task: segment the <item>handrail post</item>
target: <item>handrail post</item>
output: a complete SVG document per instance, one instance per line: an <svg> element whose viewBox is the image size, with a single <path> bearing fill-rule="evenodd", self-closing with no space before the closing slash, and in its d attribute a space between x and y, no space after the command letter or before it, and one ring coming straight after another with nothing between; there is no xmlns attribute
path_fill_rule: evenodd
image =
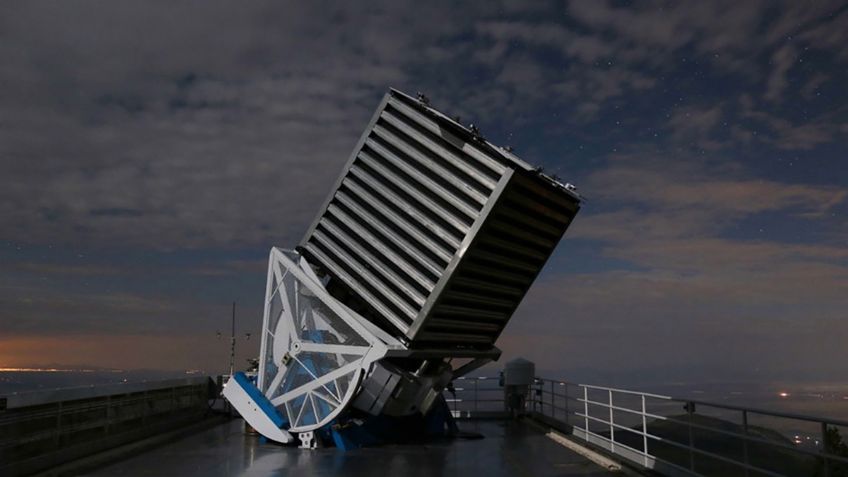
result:
<svg viewBox="0 0 848 477"><path fill-rule="evenodd" d="M819 473L824 477L835 477L840 458L832 448L834 427L848 427L848 421L752 408L737 405L696 401L639 391L535 378L534 387L537 393L534 404L541 407L540 412L544 415L544 405L551 404L551 417L555 417L557 397L564 398L564 422L576 438L577 429L583 431L585 442L596 444L615 454L620 450L623 458L648 468L665 464L674 466L683 473L697 475L696 471L706 472L705 465L714 460L721 461L736 468L743 467L745 476L764 474L779 475L761 466L754 457L754 450L760 446L767 446L770 452L775 449L801 453L815 460ZM753 432L749 419L752 414L792 420L820 426L820 441L815 441L819 449L796 448L789 443L774 442ZM728 440L742 439L742 455L724 456L721 452L709 448L699 447L695 433L700 430L724 434ZM616 427L633 430L630 426L615 422L615 411L641 416L641 426L637 422L633 427L637 431L641 427L642 443L642 460L633 454L639 453L638 444L628 444L626 440L618 445L616 441ZM699 406L741 413L741 427L734 430L713 426L710 420L703 421L696 417ZM677 427L685 425L687 434L668 438L648 433L648 420L651 416L652 423L663 422ZM688 450L688 467L685 462L686 453L670 460L666 460L660 455L653 455L651 447L655 448L664 441L682 451ZM620 407L615 404L615 393L638 398L641 402L631 406L623 402ZM681 402L686 415L664 416L664 404L672 404L676 410ZM569 401L569 384L579 388L571 399L578 403L573 409ZM655 399L661 407L648 413L647 398ZM571 414L579 421L581 416L579 403L582 399L583 427L577 423L570 425ZM556 385L565 386L564 394L558 395L556 391ZM550 392L552 397L548 403L544 403L544 392ZM590 435L591 420L595 422L594 440ZM608 421L601 417L605 406L608 410ZM609 425L609 435L605 436L603 432L603 424ZM596 406L596 415L591 415L590 404ZM593 390L593 398L589 400L589 388ZM600 395L607 392L607 403ZM549 380L551 387L547 390L545 385ZM653 446L649 440L657 441ZM623 417L625 423L629 417Z"/></svg>
<svg viewBox="0 0 848 477"><path fill-rule="evenodd" d="M611 389L608 391L609 399L609 414L610 436L610 446L611 452L615 453L615 434L614 421L613 398L613 393Z"/></svg>
<svg viewBox="0 0 848 477"><path fill-rule="evenodd" d="M142 426L146 425L148 418L150 405L149 407L148 392L146 388L143 393L143 397L142 418Z"/></svg>
<svg viewBox="0 0 848 477"><path fill-rule="evenodd" d="M456 389L452 380L450 384L451 385L453 398L453 416L458 419L460 415L457 412L457 396ZM464 378L459 378L456 380L462 379Z"/></svg>
<svg viewBox="0 0 848 477"><path fill-rule="evenodd" d="M585 427L584 429L585 439L588 443L589 439L589 423L588 392L588 388L585 386L583 386L584 392L584 412Z"/></svg>
<svg viewBox="0 0 848 477"><path fill-rule="evenodd" d="M112 414L112 410L111 401L112 395L106 397L105 412L105 434L109 435L111 428Z"/></svg>
<svg viewBox="0 0 848 477"><path fill-rule="evenodd" d="M530 400L530 403L532 407L532 412L536 413L536 400L535 391L536 381L535 378L533 382L530 386L530 390L528 399Z"/></svg>
<svg viewBox="0 0 848 477"><path fill-rule="evenodd" d="M822 437L821 441L822 445L822 454L824 473L824 477L830 477L830 463L828 457L827 427L827 422L823 421L821 423L821 433Z"/></svg>
<svg viewBox="0 0 848 477"><path fill-rule="evenodd" d="M533 385L531 387L530 397L532 404L532 408L533 412L538 412L538 401L536 393L536 388L537 384L534 379Z"/></svg>
<svg viewBox="0 0 848 477"><path fill-rule="evenodd" d="M531 412L535 413L536 409L535 388L536 381L534 380L529 387L529 393L527 399L531 408ZM506 393L505 398L506 400Z"/></svg>
<svg viewBox="0 0 848 477"><path fill-rule="evenodd" d="M694 411L694 404L690 401L686 401L686 408L688 416L688 435L689 445L688 445L690 465L690 470L694 472L695 468L694 441L692 422Z"/></svg>
<svg viewBox="0 0 848 477"><path fill-rule="evenodd" d="M743 453L745 468L745 476L747 477L749 474L749 470L750 464L749 460L748 437L748 414L747 410L742 410L743 432L744 435L743 440Z"/></svg>
<svg viewBox="0 0 848 477"><path fill-rule="evenodd" d="M644 462L644 466L647 468L649 465L649 461L648 457L649 453L648 448L647 425L646 412L646 396L643 394L641 394L641 412L642 422L643 440Z"/></svg>
<svg viewBox="0 0 848 477"><path fill-rule="evenodd" d="M556 412L555 407L555 400L554 381L552 380L550 381L551 395L551 417L555 419Z"/></svg>
<svg viewBox="0 0 848 477"><path fill-rule="evenodd" d="M474 410L476 416L478 409L478 379L474 379Z"/></svg>
<svg viewBox="0 0 848 477"><path fill-rule="evenodd" d="M63 403L64 402L60 401L57 406L56 419L56 427L54 441L56 446L61 445L62 439L62 427Z"/></svg>

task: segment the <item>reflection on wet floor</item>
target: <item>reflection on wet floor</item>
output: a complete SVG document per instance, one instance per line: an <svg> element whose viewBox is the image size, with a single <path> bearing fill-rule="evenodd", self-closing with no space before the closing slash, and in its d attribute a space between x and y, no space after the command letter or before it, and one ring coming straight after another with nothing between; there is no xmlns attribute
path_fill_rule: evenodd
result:
<svg viewBox="0 0 848 477"><path fill-rule="evenodd" d="M392 475L415 476L453 475L466 477L529 476L602 476L611 474L587 459L554 442L533 426L522 422L479 421L461 422L461 429L482 434L484 439L456 439L433 442L425 445L392 445L345 452L332 448L307 451L262 443L256 436L244 433L242 420L235 420L102 468L85 475L98 476L256 476L315 475L369 476Z"/></svg>

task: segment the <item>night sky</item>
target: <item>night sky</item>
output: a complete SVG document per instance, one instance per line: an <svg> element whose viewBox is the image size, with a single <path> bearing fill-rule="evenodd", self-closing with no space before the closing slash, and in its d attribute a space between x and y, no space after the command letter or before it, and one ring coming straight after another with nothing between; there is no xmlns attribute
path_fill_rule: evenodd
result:
<svg viewBox="0 0 848 477"><path fill-rule="evenodd" d="M0 7L0 367L61 365L220 371L227 367L229 325L230 302L238 301L239 360L257 354L267 255L271 246L294 247L316 213L382 95L391 86L410 93L424 92L436 108L476 125L492 143L513 146L518 156L576 185L588 200L499 341L506 359L522 354L550 374L598 382L616 373L661 381L846 379L848 344L848 9L837 2L753 2L616 3L593 2L441 4L282 2L4 2Z"/></svg>

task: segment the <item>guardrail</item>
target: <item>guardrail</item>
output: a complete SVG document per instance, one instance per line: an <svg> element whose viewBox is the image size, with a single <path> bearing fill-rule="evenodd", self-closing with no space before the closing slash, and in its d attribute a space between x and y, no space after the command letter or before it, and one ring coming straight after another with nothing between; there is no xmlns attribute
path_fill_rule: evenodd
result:
<svg viewBox="0 0 848 477"><path fill-rule="evenodd" d="M649 393L547 379L537 379L526 398L526 410L535 417L596 447L640 466L666 475L705 476L761 476L778 477L801 476L828 477L848 476L848 447L841 436L848 438L848 422L837 420L679 398ZM456 416L462 418L507 415L503 388L498 385L498 378L467 378L455 380L455 395L445 395Z"/></svg>
<svg viewBox="0 0 848 477"><path fill-rule="evenodd" d="M453 381L453 387L443 392L454 417L463 419L474 418L503 418L509 415L504 403L504 390L499 384L499 378L483 377L460 377Z"/></svg>
<svg viewBox="0 0 848 477"><path fill-rule="evenodd" d="M202 419L208 410L208 400L214 393L214 383L207 377L163 381L71 388L13 394L2 396L4 407L0 409L0 476L25 475L37 472L114 447L164 432L169 432Z"/></svg>

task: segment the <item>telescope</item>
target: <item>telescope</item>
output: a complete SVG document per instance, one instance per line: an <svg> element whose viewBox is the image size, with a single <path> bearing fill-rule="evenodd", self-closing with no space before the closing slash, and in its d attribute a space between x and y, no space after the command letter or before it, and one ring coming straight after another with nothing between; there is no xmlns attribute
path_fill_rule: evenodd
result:
<svg viewBox="0 0 848 477"><path fill-rule="evenodd" d="M451 426L451 416L441 394L453 380L500 357L495 343L580 208L581 198L574 187L517 158L509 149L490 144L474 126L466 127L430 106L425 96L412 97L392 88L383 98L329 194L299 244L292 249L272 248L269 260L258 372L254 381L242 373L233 374L222 393L248 424L268 439L282 443L294 442L296 435L302 447L313 447L321 442L349 448L381 441L381 436Z"/></svg>

